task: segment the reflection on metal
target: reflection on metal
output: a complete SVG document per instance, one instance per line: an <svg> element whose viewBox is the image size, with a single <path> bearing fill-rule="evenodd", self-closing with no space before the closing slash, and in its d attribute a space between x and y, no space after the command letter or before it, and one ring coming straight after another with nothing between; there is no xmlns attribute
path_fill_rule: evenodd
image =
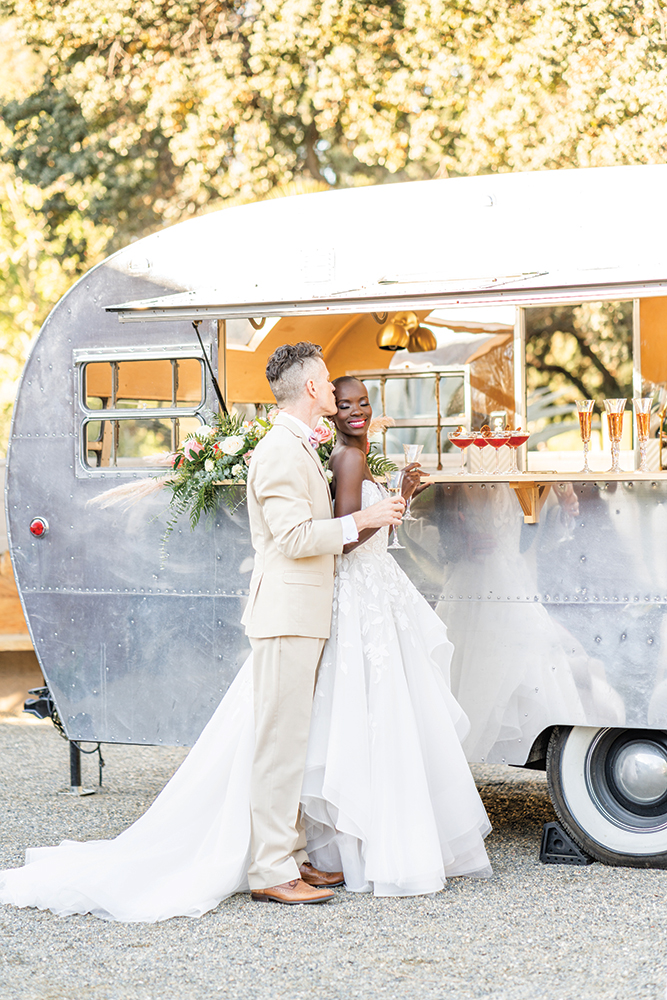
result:
<svg viewBox="0 0 667 1000"><path fill-rule="evenodd" d="M398 530L406 549L397 558L448 627L455 648L452 670L452 689L472 722L465 746L469 759L523 764L536 737L551 725L667 729L667 517L667 481L648 481L572 482L566 490L552 490L545 502L539 524L526 525L512 491L506 483L437 483L412 502L415 522Z"/></svg>
<svg viewBox="0 0 667 1000"><path fill-rule="evenodd" d="M667 796L667 756L664 748L645 740L638 740L623 747L614 759L612 766L616 783L624 796L637 805L652 806Z"/></svg>

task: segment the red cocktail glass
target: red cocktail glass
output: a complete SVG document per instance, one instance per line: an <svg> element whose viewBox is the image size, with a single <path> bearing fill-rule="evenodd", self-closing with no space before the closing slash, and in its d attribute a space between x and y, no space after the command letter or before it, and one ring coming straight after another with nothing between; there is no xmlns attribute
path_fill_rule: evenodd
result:
<svg viewBox="0 0 667 1000"><path fill-rule="evenodd" d="M519 471L517 463L517 449L522 445L526 443L529 438L530 434L519 429L511 431L507 444L511 451L512 457L512 465L510 469L510 474L519 474Z"/></svg>
<svg viewBox="0 0 667 1000"><path fill-rule="evenodd" d="M469 432L458 432L454 431L448 433L448 438L450 442L460 449L461 457L461 462L460 475L466 475L468 473L465 467L465 450L473 443L475 435Z"/></svg>
<svg viewBox="0 0 667 1000"><path fill-rule="evenodd" d="M488 475L487 471L484 467L484 461L482 451L482 449L488 446L490 434L485 435L479 431L474 434L473 444L480 450L480 464L479 475Z"/></svg>
<svg viewBox="0 0 667 1000"><path fill-rule="evenodd" d="M487 438L487 442L496 452L496 467L493 474L500 475L499 462L499 454L502 447L509 443L510 437L511 435L509 431L504 430L502 431L496 431Z"/></svg>

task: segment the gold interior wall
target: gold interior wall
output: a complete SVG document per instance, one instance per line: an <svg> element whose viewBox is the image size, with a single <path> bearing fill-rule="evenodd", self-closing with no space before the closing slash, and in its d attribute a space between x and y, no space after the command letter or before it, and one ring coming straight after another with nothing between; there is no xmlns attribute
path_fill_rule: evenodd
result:
<svg viewBox="0 0 667 1000"><path fill-rule="evenodd" d="M640 362L642 377L648 381L657 384L667 383L667 297L652 297L640 299Z"/></svg>

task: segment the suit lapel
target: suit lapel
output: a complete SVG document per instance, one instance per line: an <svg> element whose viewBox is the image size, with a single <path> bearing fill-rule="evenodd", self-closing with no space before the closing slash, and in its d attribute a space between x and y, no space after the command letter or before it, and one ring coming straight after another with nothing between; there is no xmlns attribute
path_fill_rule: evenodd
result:
<svg viewBox="0 0 667 1000"><path fill-rule="evenodd" d="M279 424L287 429L295 435L300 441L309 456L310 460L314 462L327 488L327 494L331 500L330 486L323 466L317 453L299 427L288 418L279 413L274 423Z"/></svg>

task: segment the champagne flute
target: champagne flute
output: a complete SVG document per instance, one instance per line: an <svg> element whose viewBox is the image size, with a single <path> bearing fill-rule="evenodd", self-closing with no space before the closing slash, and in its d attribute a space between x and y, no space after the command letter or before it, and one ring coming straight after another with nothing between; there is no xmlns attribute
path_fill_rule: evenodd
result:
<svg viewBox="0 0 667 1000"><path fill-rule="evenodd" d="M592 422L592 413L594 406L594 400L588 399L580 400L576 403L583 445L584 459L584 466L581 473L591 473L588 463L588 453L591 436Z"/></svg>
<svg viewBox="0 0 667 1000"><path fill-rule="evenodd" d="M387 488L389 492L395 495L400 495L403 476L403 470L396 470L387 474ZM404 549L405 547L399 543L396 529L396 525L392 525L392 540L387 549Z"/></svg>
<svg viewBox="0 0 667 1000"><path fill-rule="evenodd" d="M417 461L420 457L423 450L423 445L411 444L404 444L403 447L406 466ZM402 520L415 521L418 520L411 515L411 503L412 495L407 501L405 513Z"/></svg>
<svg viewBox="0 0 667 1000"><path fill-rule="evenodd" d="M626 399L605 399L604 402L608 423L611 446L612 465L609 472L613 473L617 473L621 471L619 463L620 455L620 445L623 428L623 415L626 403Z"/></svg>
<svg viewBox="0 0 667 1000"><path fill-rule="evenodd" d="M639 471L648 472L647 453L647 449L650 431L650 422L652 402L652 395L651 397L635 398L633 401L640 452L640 458Z"/></svg>

